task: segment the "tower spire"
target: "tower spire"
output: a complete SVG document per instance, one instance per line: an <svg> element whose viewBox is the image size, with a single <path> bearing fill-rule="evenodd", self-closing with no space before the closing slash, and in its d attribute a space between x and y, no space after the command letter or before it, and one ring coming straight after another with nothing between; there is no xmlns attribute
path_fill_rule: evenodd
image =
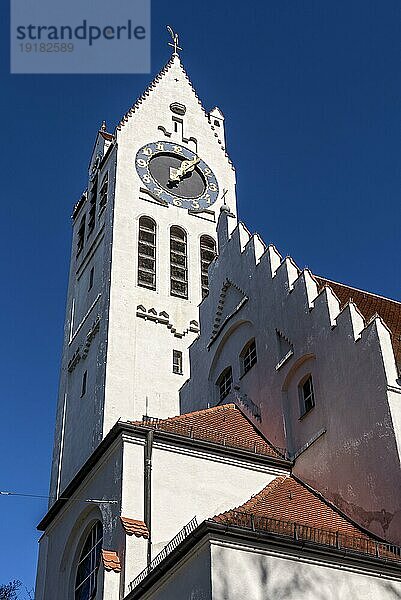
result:
<svg viewBox="0 0 401 600"><path fill-rule="evenodd" d="M182 51L182 49L179 45L179 38L178 33L174 32L172 28L168 25L167 24L167 29L172 39L172 43L170 42L169 41L168 45L174 48L173 56L178 56L178 51Z"/></svg>

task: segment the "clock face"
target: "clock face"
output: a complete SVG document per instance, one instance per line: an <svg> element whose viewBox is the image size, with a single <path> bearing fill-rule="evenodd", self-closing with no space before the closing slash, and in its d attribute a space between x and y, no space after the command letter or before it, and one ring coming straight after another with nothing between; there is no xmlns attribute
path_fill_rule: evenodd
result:
<svg viewBox="0 0 401 600"><path fill-rule="evenodd" d="M187 209L200 210L210 207L218 198L218 185L215 175L203 160L186 147L169 142L161 141L150 143L144 146L136 154L136 171L144 184L152 194L162 201Z"/></svg>

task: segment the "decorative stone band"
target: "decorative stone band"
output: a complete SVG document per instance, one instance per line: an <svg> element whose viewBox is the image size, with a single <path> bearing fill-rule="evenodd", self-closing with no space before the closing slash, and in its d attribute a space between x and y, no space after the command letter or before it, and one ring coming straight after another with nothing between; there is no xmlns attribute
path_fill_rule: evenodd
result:
<svg viewBox="0 0 401 600"><path fill-rule="evenodd" d="M81 359L85 359L88 354L90 346L94 337L98 333L100 325L100 317L101 316L97 315L86 337L85 343L82 348L79 345L68 364L68 372L72 372Z"/></svg>
<svg viewBox="0 0 401 600"><path fill-rule="evenodd" d="M189 327L182 332L178 332L171 322L170 323L170 318L168 313L164 311L158 313L153 307L148 310L142 305L137 306L136 316L141 318L155 322L166 326L175 337L181 338L190 332L193 333L199 333L199 323L195 320L190 320Z"/></svg>
<svg viewBox="0 0 401 600"><path fill-rule="evenodd" d="M245 294L242 289L237 286L237 285L227 278L223 284L214 320L213 328L211 334L208 349L213 344L228 321L245 305L249 298ZM238 295L235 307L226 314L224 310L227 294L230 288L234 289Z"/></svg>
<svg viewBox="0 0 401 600"><path fill-rule="evenodd" d="M131 519L124 517L120 517L123 527L127 535L134 535L137 537L142 537L148 540L149 536L149 532L147 527L144 521Z"/></svg>
<svg viewBox="0 0 401 600"><path fill-rule="evenodd" d="M113 571L117 573L121 572L121 565L120 560L116 552L102 549L102 560L105 570L109 571Z"/></svg>

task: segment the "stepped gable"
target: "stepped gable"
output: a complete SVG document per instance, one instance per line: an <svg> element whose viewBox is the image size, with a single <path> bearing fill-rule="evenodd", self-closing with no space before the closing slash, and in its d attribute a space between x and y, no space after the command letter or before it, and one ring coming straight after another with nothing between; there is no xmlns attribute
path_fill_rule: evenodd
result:
<svg viewBox="0 0 401 600"><path fill-rule="evenodd" d="M325 286L329 285L338 298L342 307L352 300L357 306L362 315L368 323L376 314L380 316L391 332L391 337L397 365L401 367L401 303L396 301L379 296L372 293L356 289L343 284L331 281L327 279L315 276L316 281L321 289Z"/></svg>
<svg viewBox="0 0 401 600"><path fill-rule="evenodd" d="M178 55L179 54L173 54L168 61L155 77L142 94L120 120L116 127L116 132L120 131L131 116L135 113L151 94L153 94L157 88L159 83L166 77L174 77L173 73L175 72L181 75L190 87L195 98L204 116L213 135L228 161L232 169L234 170L233 164L222 141L219 137L210 121L209 115L203 105Z"/></svg>
<svg viewBox="0 0 401 600"><path fill-rule="evenodd" d="M284 458L258 431L235 404L226 404L219 406L213 407L165 419L155 419L144 417L143 421L130 422L137 426L151 427L156 429L201 440L208 441L257 453L279 458Z"/></svg>
<svg viewBox="0 0 401 600"><path fill-rule="evenodd" d="M365 532L339 512L334 505L325 500L322 496L292 476L283 475L277 477L260 492L239 507L216 516L212 519L218 523L236 524L236 513L246 513L265 518L294 523L308 527L327 530L348 536L369 539ZM272 523L268 530L281 532L281 528Z"/></svg>

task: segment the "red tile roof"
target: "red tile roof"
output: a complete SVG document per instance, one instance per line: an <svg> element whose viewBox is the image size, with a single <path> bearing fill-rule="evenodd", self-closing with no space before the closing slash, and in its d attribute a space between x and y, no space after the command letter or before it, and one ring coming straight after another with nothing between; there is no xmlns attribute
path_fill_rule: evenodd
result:
<svg viewBox="0 0 401 600"><path fill-rule="evenodd" d="M252 424L235 404L227 404L185 414L162 420L146 418L142 421L134 421L135 425L150 427L172 433L196 439L208 441L257 453L279 458L284 458L262 435Z"/></svg>
<svg viewBox="0 0 401 600"><path fill-rule="evenodd" d="M322 496L312 490L292 476L283 475L276 478L261 491L241 506L235 509L214 517L216 522L229 522L235 512L244 512L281 521L288 521L311 527L325 529L349 535L356 535L366 537L358 527L341 515L332 504L324 500Z"/></svg>
<svg viewBox="0 0 401 600"><path fill-rule="evenodd" d="M120 560L116 552L102 549L102 559L105 570L109 571L113 570L115 572L121 572L121 567Z"/></svg>
<svg viewBox="0 0 401 600"><path fill-rule="evenodd" d="M324 499L321 495L293 476L282 475L276 478L266 486L263 490L239 507L216 516L212 518L215 522L278 535L297 541L320 544L338 549L345 549L383 559L400 562L401 558L401 549L393 545L382 542L364 530L344 515L332 504Z"/></svg>
<svg viewBox="0 0 401 600"><path fill-rule="evenodd" d="M332 504L326 500L317 492L293 476L284 475L275 478L263 490L239 507L216 516L212 518L214 522L280 535L297 541L310 542L340 549L345 549L383 559L400 562L401 558L401 549L393 545L382 541L370 534L344 515Z"/></svg>
<svg viewBox="0 0 401 600"><path fill-rule="evenodd" d="M352 288L346 285L328 280L317 276L316 279L320 288L329 285L337 296L342 307L351 300L355 303L367 322L376 314L380 316L392 333L392 342L396 359L397 365L401 366L401 303L394 300L389 299L364 291Z"/></svg>
<svg viewBox="0 0 401 600"><path fill-rule="evenodd" d="M137 537L142 537L148 540L149 536L149 532L147 527L144 521L131 519L124 517L120 517L123 527L127 535L134 535Z"/></svg>

